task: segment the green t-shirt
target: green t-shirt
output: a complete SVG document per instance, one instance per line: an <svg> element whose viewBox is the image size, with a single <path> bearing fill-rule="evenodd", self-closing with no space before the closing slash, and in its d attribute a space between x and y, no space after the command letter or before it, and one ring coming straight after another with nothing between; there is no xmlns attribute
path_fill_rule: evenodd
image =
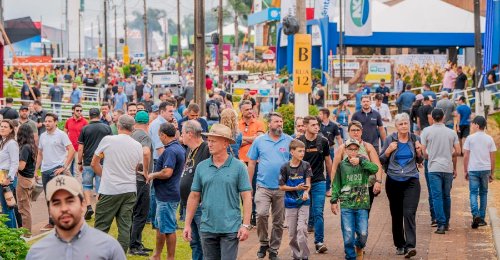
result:
<svg viewBox="0 0 500 260"><path fill-rule="evenodd" d="M332 196L331 201L334 202L340 199L340 204L341 208L356 209L370 209L369 188L369 176L376 174L378 170L378 166L366 159L360 157L360 162L357 166L353 166L348 159L344 159L338 166L334 180L332 184Z"/></svg>
<svg viewBox="0 0 500 260"><path fill-rule="evenodd" d="M240 193L252 190L249 180L247 169L244 163L234 157L230 156L219 169L214 165L211 157L199 163L196 169L191 189L192 191L201 193L201 202L202 212L200 230L201 232L218 233L233 233L238 232L242 222L240 203Z"/></svg>
<svg viewBox="0 0 500 260"><path fill-rule="evenodd" d="M112 124L111 126L110 124L111 131L112 129L112 134L114 135L118 135L117 125L116 124Z"/></svg>

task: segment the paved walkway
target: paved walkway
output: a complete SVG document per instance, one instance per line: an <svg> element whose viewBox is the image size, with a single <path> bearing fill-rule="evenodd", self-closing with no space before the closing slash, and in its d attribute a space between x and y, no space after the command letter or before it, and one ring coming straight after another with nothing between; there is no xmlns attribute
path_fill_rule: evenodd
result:
<svg viewBox="0 0 500 260"><path fill-rule="evenodd" d="M492 234L490 226L482 227L474 231L470 227L471 219L469 205L468 183L464 180L462 170L453 184L452 195L452 214L450 226L451 230L445 235L438 235L433 233L435 229L430 227L430 217L427 191L423 174L421 174L421 183L422 189L419 206L417 212L417 256L413 259L496 259L496 253L493 243ZM369 236L366 249L366 259L403 259L403 257L395 255L395 249L392 242L391 221L388 200L384 189L381 194L375 199L369 223ZM328 199L325 204L325 240L328 250L326 254L312 254L310 259L344 259L342 236L340 228L340 217L333 215L330 210ZM42 196L33 205L33 230L35 235L40 233L39 228L47 224L47 210ZM251 231L250 239L240 244L239 259L256 259L256 253L259 247L257 235L255 229ZM281 259L291 259L288 244L288 234L285 229L280 251ZM314 249L314 241L313 234L309 234L309 249ZM462 169L462 161L459 157L459 169ZM490 195L490 205L494 204L492 200ZM499 199L500 192L497 192L497 199Z"/></svg>
<svg viewBox="0 0 500 260"><path fill-rule="evenodd" d="M460 174L454 182L452 192L452 208L450 224L450 231L443 235L433 234L435 228L430 226L430 220L429 206L427 198L428 194L424 177L421 173L421 184L422 188L416 221L417 225L417 256L412 259L497 259L490 226L482 227L476 230L469 228L471 220L469 202L468 184L463 177L462 170ZM403 257L395 255L395 249L393 245L389 205L385 189L381 194L375 198L369 221L369 235L367 245L365 249L366 255L365 259L403 259ZM328 248L327 254L312 254L310 259L344 259L343 244L340 226L340 217L332 214L328 200L325 204L325 243ZM239 259L255 259L259 246L256 230L252 230L249 240L240 244ZM288 234L285 230L279 252L282 259L291 259L288 244ZM309 233L309 249L314 250L314 235ZM462 169L462 161L459 157L459 169Z"/></svg>

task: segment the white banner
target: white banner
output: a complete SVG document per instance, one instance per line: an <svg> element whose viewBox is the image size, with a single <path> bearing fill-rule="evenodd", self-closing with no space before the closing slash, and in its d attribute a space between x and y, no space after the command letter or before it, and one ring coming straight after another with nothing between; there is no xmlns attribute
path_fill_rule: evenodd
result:
<svg viewBox="0 0 500 260"><path fill-rule="evenodd" d="M316 19L320 19L328 16L330 22L334 22L335 10L336 6L336 0L313 0L315 1L314 6L314 18Z"/></svg>
<svg viewBox="0 0 500 260"><path fill-rule="evenodd" d="M350 36L372 36L371 7L371 0L346 0L345 9L345 35Z"/></svg>
<svg viewBox="0 0 500 260"><path fill-rule="evenodd" d="M255 28L255 46L263 46L264 34L264 28L263 30L264 24L258 24L254 26Z"/></svg>
<svg viewBox="0 0 500 260"><path fill-rule="evenodd" d="M253 4L254 12L255 13L262 11L263 7L262 9L262 0L254 0L254 6Z"/></svg>
<svg viewBox="0 0 500 260"><path fill-rule="evenodd" d="M280 22L283 22L284 17L289 16L287 15L295 16L296 10L296 0L281 0L281 13Z"/></svg>

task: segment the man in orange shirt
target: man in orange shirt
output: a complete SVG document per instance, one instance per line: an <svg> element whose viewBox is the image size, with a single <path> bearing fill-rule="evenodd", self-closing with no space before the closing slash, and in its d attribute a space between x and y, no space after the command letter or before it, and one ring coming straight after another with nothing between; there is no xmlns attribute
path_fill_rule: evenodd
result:
<svg viewBox="0 0 500 260"><path fill-rule="evenodd" d="M253 142L258 135L264 134L266 130L263 122L255 118L254 114L254 110L252 108L252 102L248 100L244 100L240 105L240 110L242 114L242 118L237 126L242 134L242 142L241 146L239 150L239 159L248 165L249 159L247 154ZM252 200L252 206L251 225L256 226L256 217L255 204ZM256 187L256 173L252 180L252 185L253 191L252 198L254 198Z"/></svg>

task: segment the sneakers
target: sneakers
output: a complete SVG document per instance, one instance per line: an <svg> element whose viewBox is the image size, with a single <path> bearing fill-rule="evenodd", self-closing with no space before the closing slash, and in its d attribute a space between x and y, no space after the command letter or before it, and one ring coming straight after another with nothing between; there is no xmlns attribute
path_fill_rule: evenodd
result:
<svg viewBox="0 0 500 260"><path fill-rule="evenodd" d="M52 224L48 224L46 225L39 230L41 231L49 231L53 229L54 227Z"/></svg>
<svg viewBox="0 0 500 260"><path fill-rule="evenodd" d="M401 247L398 247L396 250L396 255L404 255L405 253L405 248Z"/></svg>
<svg viewBox="0 0 500 260"><path fill-rule="evenodd" d="M435 232L433 233L440 234L445 234L445 226L439 226Z"/></svg>
<svg viewBox="0 0 500 260"><path fill-rule="evenodd" d="M318 243L315 245L316 253L324 253L328 250L326 246L322 243Z"/></svg>
<svg viewBox="0 0 500 260"><path fill-rule="evenodd" d="M405 258L408 259L416 255L417 253L416 249L412 248L409 248L405 251L407 251L405 255Z"/></svg>
<svg viewBox="0 0 500 260"><path fill-rule="evenodd" d="M257 257L260 259L262 259L266 257L267 250L269 249L269 246L260 246L259 251L257 253Z"/></svg>
<svg viewBox="0 0 500 260"><path fill-rule="evenodd" d="M363 248L358 248L360 247L355 246L356 256L356 260L363 260L364 254Z"/></svg>
<svg viewBox="0 0 500 260"><path fill-rule="evenodd" d="M481 223L481 218L479 216L475 216L473 219L471 226L472 229L477 229L479 226L480 221Z"/></svg>
<svg viewBox="0 0 500 260"><path fill-rule="evenodd" d="M132 249L130 249L129 252L130 255L145 256L149 256L149 253L146 252L136 248Z"/></svg>
<svg viewBox="0 0 500 260"><path fill-rule="evenodd" d="M480 223L479 221L479 226L486 226L487 224L487 222L483 219L481 219Z"/></svg>
<svg viewBox="0 0 500 260"><path fill-rule="evenodd" d="M85 220L91 220L92 216L94 213L94 212L91 206L89 206L88 205L87 210L84 217Z"/></svg>
<svg viewBox="0 0 500 260"><path fill-rule="evenodd" d="M436 220L432 220L431 223L431 227L437 227L437 221Z"/></svg>
<svg viewBox="0 0 500 260"><path fill-rule="evenodd" d="M279 259L278 254L277 252L269 251L269 259L272 260L279 260L280 258Z"/></svg>

